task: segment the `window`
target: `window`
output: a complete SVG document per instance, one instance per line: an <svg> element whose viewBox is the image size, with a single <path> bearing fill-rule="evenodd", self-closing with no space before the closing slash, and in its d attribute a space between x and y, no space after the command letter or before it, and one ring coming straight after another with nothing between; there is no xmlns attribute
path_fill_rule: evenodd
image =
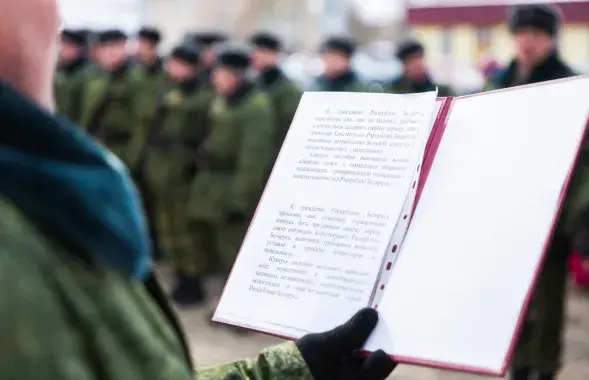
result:
<svg viewBox="0 0 589 380"><path fill-rule="evenodd" d="M481 48L486 48L490 46L492 42L492 29L488 27L484 27L486 28L478 28L476 32L477 43L480 49Z"/></svg>

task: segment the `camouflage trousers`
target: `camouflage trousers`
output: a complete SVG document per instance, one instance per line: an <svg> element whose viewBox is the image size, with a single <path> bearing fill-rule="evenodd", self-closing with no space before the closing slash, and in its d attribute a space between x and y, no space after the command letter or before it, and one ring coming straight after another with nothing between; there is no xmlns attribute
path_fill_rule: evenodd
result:
<svg viewBox="0 0 589 380"><path fill-rule="evenodd" d="M168 191L164 195L158 194L155 198L155 219L159 245L162 252L162 256L169 260L178 269L189 275L200 275L206 271L206 256L203 255L201 250L197 249L198 245L191 230L190 221L187 205L188 205L188 188L179 188Z"/></svg>
<svg viewBox="0 0 589 380"><path fill-rule="evenodd" d="M202 221L193 221L191 224L191 231L195 244L195 248L199 256L203 256L207 258L208 265L207 266L211 272L223 275L228 275L232 267L247 231L248 223L214 223Z"/></svg>
<svg viewBox="0 0 589 380"><path fill-rule="evenodd" d="M566 285L568 276L567 261L570 248L566 240L562 238L555 238L541 272L530 307L527 314L526 318L512 362L512 367L516 369L527 368L539 374L557 373L561 365L562 342L565 316L565 309Z"/></svg>

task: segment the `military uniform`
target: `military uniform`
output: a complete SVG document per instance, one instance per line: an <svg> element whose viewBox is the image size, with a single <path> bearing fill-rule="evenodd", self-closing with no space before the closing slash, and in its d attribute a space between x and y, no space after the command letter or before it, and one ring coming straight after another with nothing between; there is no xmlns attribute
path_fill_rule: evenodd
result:
<svg viewBox="0 0 589 380"><path fill-rule="evenodd" d="M299 103L302 92L292 81L288 79L277 66L264 68L259 74L258 83L261 87L270 97L273 106L275 117L273 140L274 146L271 161L275 162L283 143L292 121ZM260 49L267 49L277 53L281 50L280 41L274 36L264 33L258 33L252 37L252 41L253 45Z"/></svg>
<svg viewBox="0 0 589 380"><path fill-rule="evenodd" d="M317 79L313 87L313 91L351 92L370 92L371 88L368 84L362 82L355 73L351 70L328 76L324 74ZM350 39L342 37L331 37L325 41L321 49L322 53L333 51L345 56L350 60L356 52L356 44Z"/></svg>
<svg viewBox="0 0 589 380"><path fill-rule="evenodd" d="M219 259L222 272L227 275L234 261L262 191L271 159L273 147L272 141L274 121L272 105L269 96L243 78L238 87L229 95L218 95L212 102L210 113L210 132L198 152L197 165L198 174L191 188L191 217L194 223L194 233L199 244L197 252L208 252ZM217 66L233 71L235 75L244 77L249 63L249 56L246 51L228 46L218 54Z"/></svg>
<svg viewBox="0 0 589 380"><path fill-rule="evenodd" d="M170 59L176 59L194 69L194 77L184 78L181 82L171 83L164 95L163 100L156 112L155 123L149 127L147 153L144 168L147 185L152 191L155 209L156 231L162 254L171 260L176 269L177 281L171 297L177 302L183 304L200 302L204 300L204 289L200 276L205 272L206 254L195 250L195 243L189 227L189 219L188 206L190 185L196 173L195 163L196 153L208 133L208 110L213 97L212 93L204 89L197 76L198 52L186 47L177 47L172 52Z"/></svg>
<svg viewBox="0 0 589 380"><path fill-rule="evenodd" d="M142 104L145 104L143 115L145 119L142 123L142 127L146 128L152 124L157 122L155 113L161 105L166 85L163 60L156 55L152 62L143 62L138 66L140 86L144 89L136 95L143 98ZM135 179L141 193L145 211L148 218L148 225L154 248L154 256L156 260L162 259L162 249L157 231L155 196L152 189L147 184L144 171L140 170L137 174ZM147 42L156 50L161 40L161 33L156 28L148 27L142 27L139 32L139 38ZM144 154L148 153L147 149ZM143 165L142 161L139 165Z"/></svg>
<svg viewBox="0 0 589 380"><path fill-rule="evenodd" d="M222 33L210 32L202 32L189 35L186 42L198 45L203 51L203 56L201 73L199 74L201 81L207 88L212 89L211 77L212 67L212 62L207 62L204 56L209 55L213 56L213 51L215 47L227 41L228 37Z"/></svg>
<svg viewBox="0 0 589 380"><path fill-rule="evenodd" d="M511 379L516 380L526 380L530 379L553 380L561 364L562 336L564 320L567 272L567 260L573 247L573 240L581 224L581 214L589 205L589 149L585 146L574 174L573 183L567 195L563 211L560 218L538 282L536 286L535 292L513 360ZM519 76L518 60L513 60L506 69L496 75L491 82L487 84L486 90L499 89L569 77L575 75L572 69L561 60L555 51L541 63L537 65L527 77ZM550 6L528 6L516 7L510 21L510 29L515 33L521 28L531 27L548 33L554 37L558 33L558 16Z"/></svg>
<svg viewBox="0 0 589 380"><path fill-rule="evenodd" d="M392 81L389 86L388 91L392 93L400 94L417 93L433 91L438 87L438 95L442 97L454 96L455 94L453 90L448 86L435 84L427 74L421 81L412 80L404 74L398 78ZM405 62L408 58L416 57L423 58L425 51L424 47L419 41L409 40L402 43L397 50L396 56L401 62Z"/></svg>
<svg viewBox="0 0 589 380"><path fill-rule="evenodd" d="M71 62L60 62L58 69L55 76L54 88L56 112L66 116L76 123L80 123L81 113L81 101L84 85L89 75L89 64L85 52L87 41L87 37L83 31L66 30L62 31L62 39L69 43L77 45L79 49L79 56Z"/></svg>
<svg viewBox="0 0 589 380"><path fill-rule="evenodd" d="M144 104L144 97L140 96L144 91L139 70L130 60L122 62L110 72L104 72L90 77L85 86L82 101L82 109L81 124L86 128L87 132L100 140L116 155L125 163L132 172L137 171L145 137L145 112L149 104ZM99 43L106 43L110 41L123 39L127 37L120 31L105 31L99 35Z"/></svg>

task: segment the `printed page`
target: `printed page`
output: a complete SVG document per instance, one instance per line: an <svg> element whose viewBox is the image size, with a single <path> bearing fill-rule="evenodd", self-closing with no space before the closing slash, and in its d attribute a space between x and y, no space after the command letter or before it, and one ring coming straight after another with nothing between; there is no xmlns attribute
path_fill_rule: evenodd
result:
<svg viewBox="0 0 589 380"><path fill-rule="evenodd" d="M289 331L318 331L331 328L347 319L359 309L368 305L391 234L413 183L412 179L427 140L436 99L436 92L410 95L399 95L368 93L328 93L310 92L303 95L296 115L219 304L214 320L248 327L277 334L276 329L268 329L267 325L288 327Z"/></svg>
<svg viewBox="0 0 589 380"><path fill-rule="evenodd" d="M578 96L589 92L589 78L583 78L543 85L456 99L453 104L443 137L410 226L379 306L380 322L366 346L367 350L383 349L403 362L425 364L497 375L504 371L509 360L507 356L523 312L524 302L531 292L531 285L540 265L559 205L559 198L583 135L589 114L589 97Z"/></svg>

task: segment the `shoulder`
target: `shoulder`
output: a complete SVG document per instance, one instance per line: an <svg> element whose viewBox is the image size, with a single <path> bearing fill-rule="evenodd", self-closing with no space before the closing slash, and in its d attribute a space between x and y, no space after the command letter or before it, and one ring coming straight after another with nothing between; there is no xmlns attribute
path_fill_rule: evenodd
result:
<svg viewBox="0 0 589 380"><path fill-rule="evenodd" d="M256 88L254 88L247 96L246 100L243 104L244 109L251 112L260 111L271 109L271 98L266 92Z"/></svg>

